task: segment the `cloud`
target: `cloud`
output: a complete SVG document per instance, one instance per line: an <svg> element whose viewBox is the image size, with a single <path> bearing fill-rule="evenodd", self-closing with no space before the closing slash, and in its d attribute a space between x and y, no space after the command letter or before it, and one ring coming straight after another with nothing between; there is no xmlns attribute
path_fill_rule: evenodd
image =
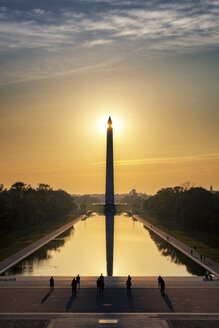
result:
<svg viewBox="0 0 219 328"><path fill-rule="evenodd" d="M39 70L39 72L36 71L34 74L27 75L23 78L11 81L0 83L0 87L22 83L26 82L43 80L48 79L50 79L75 74L75 75L93 71L96 72L105 71L103 72L109 71L113 71L118 69L117 66L122 60L122 58L117 57L119 58L112 58L108 60L104 61L101 61L95 64L91 65L85 65L64 70L63 71L63 67L61 70L57 69L55 71L51 72L45 71L43 74L43 70Z"/></svg>
<svg viewBox="0 0 219 328"><path fill-rule="evenodd" d="M16 8L16 1L10 7L0 6L0 52L1 84L8 83L8 75L13 76L15 62L17 61L16 54L24 53L24 56L30 55L25 59L34 65L35 54L40 54L41 62L45 64L42 70L43 75L50 59L51 64L48 66L56 72L56 65L52 68L56 54L64 58L63 63L76 58L80 51L80 58L86 58L85 50L90 51L97 46L104 50L111 43L113 51L102 53L106 62L111 55L117 57L123 46L123 53L127 53L127 56L135 55L137 47L142 55L161 53L171 51L184 52L191 51L198 52L202 49L216 48L219 44L219 1L199 0L194 2L188 1L149 1L137 0L133 1L115 0L81 0L77 2L61 1L53 0L53 7L39 0L37 9L34 1L30 1L28 7L25 1L21 0ZM81 61L78 67L95 64ZM16 76L12 81L24 79ZM64 73L68 66L62 68ZM12 64L9 60L13 57ZM24 73L27 68L25 64ZM22 65L18 60L18 65ZM3 69L7 66L7 71ZM13 71L10 72L10 66Z"/></svg>
<svg viewBox="0 0 219 328"><path fill-rule="evenodd" d="M82 6L78 12L72 7L71 9L61 8L57 13L40 8L35 8L26 11L16 10L10 12L8 20L3 22L0 26L0 30L3 36L9 36L8 46L10 47L10 42L16 42L17 38L24 41L16 43L28 47L45 46L47 42L49 48L51 43L57 43L57 46L70 44L72 39L77 39L79 44L83 39L83 43L92 44L104 44L115 40L126 39L130 40L135 38L148 41L157 39L157 43L164 43L171 39L173 45L175 40L177 44L179 39L185 39L189 36L189 44L192 38L197 40L205 39L205 43L200 41L200 45L205 44L219 43L218 35L219 31L218 15L219 3L213 5L206 1L204 6L202 0L195 3L183 3L154 2L157 5L152 5L152 2L129 2L129 8L125 7L123 1L116 2L111 0L104 2L112 5L110 7L102 6L101 9L95 11L87 9ZM3 13L8 12L7 7L1 7ZM90 1L84 0L79 3L93 3ZM41 43L36 42L40 37ZM185 41L182 46L186 45ZM117 3L116 7L113 6Z"/></svg>
<svg viewBox="0 0 219 328"><path fill-rule="evenodd" d="M35 8L37 9L33 9L33 13L39 15L44 15L45 14L45 10L38 8L39 9Z"/></svg>
<svg viewBox="0 0 219 328"><path fill-rule="evenodd" d="M89 48L92 47L101 45L113 42L113 40L106 40L102 39L98 39L96 40L88 41L84 43L84 46Z"/></svg>
<svg viewBox="0 0 219 328"><path fill-rule="evenodd" d="M212 153L210 154L191 155L187 156L169 157L149 158L140 159L128 160L119 160L114 162L115 166L129 166L148 165L152 165L161 164L159 165L168 164L176 164L193 163L207 161L219 161L219 153ZM92 163L91 166L95 166L99 167L104 166L107 164L104 162L100 162L96 163Z"/></svg>

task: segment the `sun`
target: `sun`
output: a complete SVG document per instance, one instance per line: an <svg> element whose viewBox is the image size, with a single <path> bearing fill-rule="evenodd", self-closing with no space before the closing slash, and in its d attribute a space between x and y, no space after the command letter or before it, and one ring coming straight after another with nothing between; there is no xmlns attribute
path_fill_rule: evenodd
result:
<svg viewBox="0 0 219 328"><path fill-rule="evenodd" d="M107 129L107 125L108 119L110 115L109 115L107 116L106 116L100 119L98 123L98 127L100 132L106 134ZM112 115L111 118L112 120L112 124L113 132L117 134L118 133L119 133L121 129L121 125L119 119Z"/></svg>

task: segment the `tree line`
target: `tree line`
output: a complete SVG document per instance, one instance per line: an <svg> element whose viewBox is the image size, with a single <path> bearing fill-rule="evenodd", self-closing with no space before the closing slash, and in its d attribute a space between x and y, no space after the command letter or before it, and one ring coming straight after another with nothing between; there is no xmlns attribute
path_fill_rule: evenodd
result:
<svg viewBox="0 0 219 328"><path fill-rule="evenodd" d="M36 189L22 182L16 182L7 190L1 183L0 188L0 233L14 231L32 225L47 221L51 221L55 218L64 216L68 214L72 211L76 211L76 205L73 199L69 194L62 190L54 190L47 184L40 183Z"/></svg>
<svg viewBox="0 0 219 328"><path fill-rule="evenodd" d="M219 199L218 195L206 190L206 189L199 187L186 188L182 186L177 186L173 188L164 188L157 192L157 194L151 197L143 203L143 211L164 221L174 221L196 229L212 232L216 232L219 231Z"/></svg>

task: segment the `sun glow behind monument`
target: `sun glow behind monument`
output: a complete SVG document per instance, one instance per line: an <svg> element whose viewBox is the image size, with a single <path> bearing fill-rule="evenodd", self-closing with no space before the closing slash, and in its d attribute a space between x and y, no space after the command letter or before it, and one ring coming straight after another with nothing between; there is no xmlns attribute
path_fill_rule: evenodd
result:
<svg viewBox="0 0 219 328"><path fill-rule="evenodd" d="M108 116L106 116L102 118L98 121L98 128L101 133L106 134L106 131L108 126L107 122L108 118ZM122 132L121 121L117 118L113 116L113 124L112 122L113 132L114 134L118 134L118 133Z"/></svg>

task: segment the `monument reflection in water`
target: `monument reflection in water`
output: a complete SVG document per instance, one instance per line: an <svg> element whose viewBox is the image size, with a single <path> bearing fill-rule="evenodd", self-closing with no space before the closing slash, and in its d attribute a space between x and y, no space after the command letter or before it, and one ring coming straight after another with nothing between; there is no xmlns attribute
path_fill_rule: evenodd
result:
<svg viewBox="0 0 219 328"><path fill-rule="evenodd" d="M205 270L165 241L145 228L143 224L124 214L114 216L114 221L112 213L106 216L102 215L93 214L85 220L76 223L73 228L60 235L14 266L6 271L3 275L42 276L67 276L71 277L79 273L82 276L99 276L102 272L103 275L124 276L156 276L160 274L163 276L182 276L205 275Z"/></svg>
<svg viewBox="0 0 219 328"><path fill-rule="evenodd" d="M105 218L106 236L106 260L107 274L108 276L112 276L113 274L113 263L114 245L114 214L112 213L106 213Z"/></svg>

